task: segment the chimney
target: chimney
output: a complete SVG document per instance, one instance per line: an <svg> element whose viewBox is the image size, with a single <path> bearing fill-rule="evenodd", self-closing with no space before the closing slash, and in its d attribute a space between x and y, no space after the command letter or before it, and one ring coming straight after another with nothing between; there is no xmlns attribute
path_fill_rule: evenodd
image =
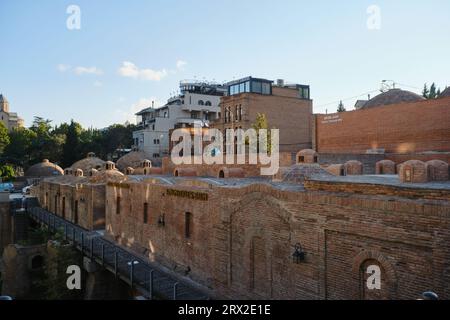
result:
<svg viewBox="0 0 450 320"><path fill-rule="evenodd" d="M154 101L152 101L152 109L154 109Z"/></svg>

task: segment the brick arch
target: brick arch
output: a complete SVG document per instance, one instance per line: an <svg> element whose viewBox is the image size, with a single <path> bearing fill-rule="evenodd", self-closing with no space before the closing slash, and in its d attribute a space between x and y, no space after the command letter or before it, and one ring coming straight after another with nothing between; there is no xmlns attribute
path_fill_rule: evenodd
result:
<svg viewBox="0 0 450 320"><path fill-rule="evenodd" d="M376 251L371 250L360 252L354 259L352 265L352 276L354 280L356 285L354 286L354 290L352 294L355 300L360 298L360 268L366 261L371 260L377 261L383 268L385 272L387 277L386 281L389 286L388 290L389 290L390 299L395 299L397 288L397 276L394 268L390 262L380 253Z"/></svg>
<svg viewBox="0 0 450 320"><path fill-rule="evenodd" d="M289 213L277 203L276 198L261 191L246 192L245 200L239 202L230 207L228 222L230 226L229 233L232 243L229 248L230 268L230 277L234 280L230 283L232 290L242 286L251 293L245 298L258 299L269 299L282 297L279 288L288 286L281 280L272 278L272 266L283 266L287 274L292 251L290 243L292 235L291 226L289 222ZM257 221L246 213L254 211L255 205L267 209L268 215ZM285 230L280 237L273 237L275 230ZM243 227L246 232L241 232Z"/></svg>

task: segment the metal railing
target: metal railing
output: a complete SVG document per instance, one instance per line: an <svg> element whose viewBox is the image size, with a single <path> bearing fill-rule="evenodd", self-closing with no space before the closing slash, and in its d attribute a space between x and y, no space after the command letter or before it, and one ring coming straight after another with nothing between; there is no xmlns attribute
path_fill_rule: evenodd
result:
<svg viewBox="0 0 450 320"><path fill-rule="evenodd" d="M122 280L149 299L184 300L206 300L210 298L202 291L181 281L172 275L164 272L135 255L106 239L99 234L95 232L88 231L61 218L39 207L28 207L27 211L32 219L39 223L47 226L51 232L61 232L65 240L69 242L85 256L89 258L105 269L113 273L115 277Z"/></svg>

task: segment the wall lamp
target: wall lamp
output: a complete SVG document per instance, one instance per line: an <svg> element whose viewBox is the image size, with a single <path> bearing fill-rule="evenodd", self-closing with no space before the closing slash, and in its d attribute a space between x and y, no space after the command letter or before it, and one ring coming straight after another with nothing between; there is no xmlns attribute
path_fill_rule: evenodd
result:
<svg viewBox="0 0 450 320"><path fill-rule="evenodd" d="M297 243L294 247L294 252L292 255L293 261L295 264L299 264L306 261L306 253L304 252L302 247L300 243Z"/></svg>

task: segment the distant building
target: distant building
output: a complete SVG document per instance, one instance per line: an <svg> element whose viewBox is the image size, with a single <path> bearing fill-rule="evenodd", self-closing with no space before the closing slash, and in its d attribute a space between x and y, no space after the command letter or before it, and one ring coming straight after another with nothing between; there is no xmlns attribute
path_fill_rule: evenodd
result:
<svg viewBox="0 0 450 320"><path fill-rule="evenodd" d="M17 113L10 112L9 109L9 103L5 96L4 97L1 93L0 96L0 119L1 121L9 131L13 130L14 128L23 127L24 125L24 121L22 118L18 117Z"/></svg>
<svg viewBox="0 0 450 320"><path fill-rule="evenodd" d="M220 99L224 94L226 89L221 85L202 82L190 81L184 81L180 83L180 94L169 99L166 105L158 108L150 107L143 110L137 113L139 129L133 133L134 143L135 147L151 156L150 159L156 163L169 154L169 134L170 130L180 128L188 128L197 125L204 127L208 127L211 121L217 120L220 116Z"/></svg>
<svg viewBox="0 0 450 320"><path fill-rule="evenodd" d="M280 129L280 152L297 152L298 150L311 148L312 144L311 130L312 108L312 101L310 98L310 88L308 85L292 84L287 84L282 80L277 80L276 85L271 80L248 77L225 84L227 88L227 95L221 99L221 119L213 125L220 130L229 129L242 129L246 130L252 127L255 122L258 113L265 115L268 121L269 129Z"/></svg>

